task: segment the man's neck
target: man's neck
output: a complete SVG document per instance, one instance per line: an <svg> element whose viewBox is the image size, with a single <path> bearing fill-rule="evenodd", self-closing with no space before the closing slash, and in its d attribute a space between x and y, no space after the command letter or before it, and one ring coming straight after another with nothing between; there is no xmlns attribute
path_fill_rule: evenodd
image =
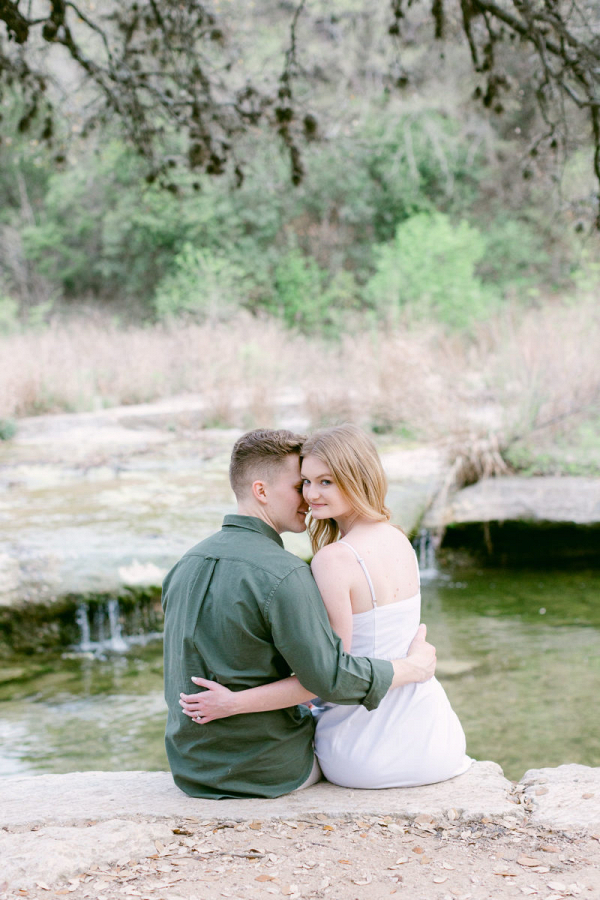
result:
<svg viewBox="0 0 600 900"><path fill-rule="evenodd" d="M281 533L274 523L270 519L263 508L257 505L250 503L245 503L241 502L238 503L237 514L241 516L251 516L262 520L279 534Z"/></svg>

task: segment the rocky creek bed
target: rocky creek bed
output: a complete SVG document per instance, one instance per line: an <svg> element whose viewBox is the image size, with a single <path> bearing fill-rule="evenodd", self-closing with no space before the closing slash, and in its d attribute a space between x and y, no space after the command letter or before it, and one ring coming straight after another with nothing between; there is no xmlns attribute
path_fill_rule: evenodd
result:
<svg viewBox="0 0 600 900"><path fill-rule="evenodd" d="M94 772L4 778L0 784L0 898L38 900L49 896L166 898L262 898L268 895L293 897L380 898L395 894L426 900L461 900L530 896L554 900L569 896L600 897L600 769L574 765L530 771L516 784L506 780L496 763L477 762L466 775L440 785L395 791L349 791L325 783L276 801L199 801L179 793L165 772ZM152 598L164 572L188 547L216 528L234 502L226 480L227 455L237 432L198 429L197 398L178 398L159 404L71 416L47 416L22 422L16 438L0 447L0 604L8 621L22 615L58 612L62 603L148 592ZM576 481L564 495L567 484L499 480L440 502L449 471L439 448L382 446L396 521L413 532L427 513L429 528L500 522L508 509L518 522L570 522L591 529L589 558L596 556L600 501L598 480ZM281 425L302 429L291 408L282 417ZM306 542L291 538L288 548L307 556Z"/></svg>
<svg viewBox="0 0 600 900"><path fill-rule="evenodd" d="M4 779L0 804L1 900L58 896L118 898L265 898L269 896L332 898L381 898L396 894L417 900L477 900L529 896L551 899L600 896L600 770L574 765L528 772L517 785L506 780L497 764L477 761L465 775L439 785L380 791L353 791L325 783L275 800L240 800L208 801L186 797L175 787L167 773L80 773Z"/></svg>
<svg viewBox="0 0 600 900"><path fill-rule="evenodd" d="M202 397L185 396L146 405L116 408L95 413L48 415L21 420L15 438L0 443L0 608L47 606L74 597L113 596L159 585L165 572L184 551L220 526L223 515L235 507L227 479L228 456L239 430L200 428ZM443 532L454 527L453 544L490 554L499 542L501 562L527 546L557 558L565 546L567 559L580 549L596 566L600 555L600 478L490 478L456 493L448 492L450 468L442 447L400 444L389 438L381 438L380 449L390 484L388 498L395 522L413 535L426 525L438 544ZM281 410L280 426L303 430L306 426L291 403ZM285 535L287 548L307 558L311 549L305 536ZM506 547L509 523L525 523L530 532L526 540L519 530ZM557 528L562 529L560 538L546 545L542 537Z"/></svg>

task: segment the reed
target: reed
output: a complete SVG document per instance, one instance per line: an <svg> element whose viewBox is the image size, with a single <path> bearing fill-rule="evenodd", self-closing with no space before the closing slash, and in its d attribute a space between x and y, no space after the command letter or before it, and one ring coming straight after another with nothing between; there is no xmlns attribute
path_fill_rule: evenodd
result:
<svg viewBox="0 0 600 900"><path fill-rule="evenodd" d="M466 460L465 466L485 474L497 472L505 448L534 430L567 430L573 420L597 413L600 401L600 309L592 296L573 304L551 303L528 311L509 309L468 336L449 335L439 326L401 327L387 332L360 325L334 340L302 335L286 330L278 321L241 315L225 323L121 326L100 313L85 317L55 318L46 328L7 335L0 339L0 418L7 419L52 412L92 410L110 406L141 403L184 393L196 393L202 397L205 424L244 427L276 424L283 400L294 405L310 427L348 420L379 431L399 431L420 440L444 441Z"/></svg>

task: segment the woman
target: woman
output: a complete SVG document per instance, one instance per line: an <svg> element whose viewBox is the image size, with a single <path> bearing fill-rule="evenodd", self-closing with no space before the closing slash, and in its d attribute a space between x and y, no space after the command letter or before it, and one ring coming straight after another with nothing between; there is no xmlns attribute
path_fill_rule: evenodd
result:
<svg viewBox="0 0 600 900"><path fill-rule="evenodd" d="M390 514L384 503L388 484L375 445L362 430L349 424L316 432L304 443L301 469L304 496L310 508L309 534L315 554L311 566L333 629L342 639L345 649L355 655L391 659L405 656L419 626L420 612L419 572L415 554L407 537L390 523ZM465 772L472 761L465 754L465 735L441 685L435 679L390 690L376 709L327 703L316 709L315 751L325 777L336 784L357 788L385 788L435 783ZM199 685L211 689L200 694L182 696L183 712L195 719L201 715L202 724L232 714L285 707L310 699L294 676L279 682L235 693L204 679L193 679Z"/></svg>

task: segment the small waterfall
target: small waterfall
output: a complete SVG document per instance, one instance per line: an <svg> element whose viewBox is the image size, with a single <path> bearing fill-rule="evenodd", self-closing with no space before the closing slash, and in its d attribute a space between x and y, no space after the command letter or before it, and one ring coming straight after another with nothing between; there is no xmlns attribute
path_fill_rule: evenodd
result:
<svg viewBox="0 0 600 900"><path fill-rule="evenodd" d="M119 619L120 610L118 601L115 597L109 600L107 605L110 631L109 648L116 652L121 652L127 650L128 645L121 633L121 625Z"/></svg>
<svg viewBox="0 0 600 900"><path fill-rule="evenodd" d="M435 578L438 574L435 557L435 547L433 538L430 532L427 528L422 528L418 536L415 540L415 548L419 562L420 576L422 581L426 581Z"/></svg>
<svg viewBox="0 0 600 900"><path fill-rule="evenodd" d="M102 646L104 645L106 640L105 629L105 609L101 606L97 606L94 615L94 632L96 636L97 645Z"/></svg>
<svg viewBox="0 0 600 900"><path fill-rule="evenodd" d="M123 615L117 598L110 598L103 602L97 603L93 601L81 602L75 611L74 616L79 635L79 641L71 648L77 653L92 654L97 658L104 659L112 654L120 655L129 650L132 645L138 645L162 638L162 634L159 628L159 619L152 611L140 604L131 608Z"/></svg>
<svg viewBox="0 0 600 900"><path fill-rule="evenodd" d="M83 652L88 652L93 649L93 644L91 640L91 635L89 619L89 609L88 604L83 603L77 608L76 615L76 623L79 627L80 639L78 646L78 649Z"/></svg>

